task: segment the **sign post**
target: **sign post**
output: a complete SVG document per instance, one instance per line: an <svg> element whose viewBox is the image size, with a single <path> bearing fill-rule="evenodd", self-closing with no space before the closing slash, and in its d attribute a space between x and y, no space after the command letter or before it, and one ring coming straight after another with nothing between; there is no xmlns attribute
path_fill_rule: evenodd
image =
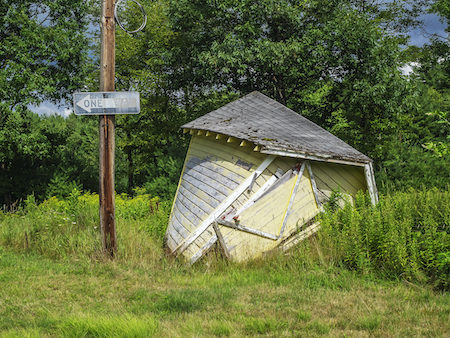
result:
<svg viewBox="0 0 450 338"><path fill-rule="evenodd" d="M115 219L115 199L114 192L115 182L114 178L115 168L115 115L106 115L106 111L104 115L100 115L99 122L99 192L100 222L103 251L113 258L117 251L117 237ZM100 67L100 92L110 92L115 90L115 25L114 12L115 0L102 0L101 19L101 44Z"/></svg>
<svg viewBox="0 0 450 338"><path fill-rule="evenodd" d="M99 115L99 210L103 252L114 259L117 249L117 237L115 219L115 181L114 177L115 171L115 114L138 114L140 110L140 97L138 92L115 92L115 22L119 23L120 27L130 34L141 31L146 25L147 18L144 8L135 0L131 0L139 6L144 17L143 23L137 30L129 31L123 28L117 16L117 10L115 0L101 0L101 32L100 75L100 92L84 92L74 93L74 111L76 115ZM118 0L118 4L123 0Z"/></svg>

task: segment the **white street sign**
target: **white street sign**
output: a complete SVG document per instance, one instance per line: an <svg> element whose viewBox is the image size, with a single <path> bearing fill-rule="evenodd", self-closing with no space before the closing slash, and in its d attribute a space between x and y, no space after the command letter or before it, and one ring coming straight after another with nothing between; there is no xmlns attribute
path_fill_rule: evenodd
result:
<svg viewBox="0 0 450 338"><path fill-rule="evenodd" d="M139 92L83 92L79 93L74 93L74 109L76 115L104 115L127 114L138 114L140 111L140 97Z"/></svg>

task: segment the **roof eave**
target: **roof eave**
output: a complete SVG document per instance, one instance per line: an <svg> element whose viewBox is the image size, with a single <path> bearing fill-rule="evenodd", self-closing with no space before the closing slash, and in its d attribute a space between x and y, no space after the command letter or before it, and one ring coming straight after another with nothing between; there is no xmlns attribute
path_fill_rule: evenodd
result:
<svg viewBox="0 0 450 338"><path fill-rule="evenodd" d="M367 161L362 160L353 160L341 158L336 158L329 155L299 152L283 150L281 149L271 148L263 146L260 151L261 153L280 156L284 156L303 159L308 160L327 162L339 164L352 165L360 166L364 167L367 164L373 162L369 157Z"/></svg>

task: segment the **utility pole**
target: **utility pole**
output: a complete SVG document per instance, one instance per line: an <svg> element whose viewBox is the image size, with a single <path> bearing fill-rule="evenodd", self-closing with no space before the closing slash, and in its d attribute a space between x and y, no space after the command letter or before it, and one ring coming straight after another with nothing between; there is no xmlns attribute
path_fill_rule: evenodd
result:
<svg viewBox="0 0 450 338"><path fill-rule="evenodd" d="M105 115L100 115L99 122L99 181L100 183L99 188L100 222L103 250L106 254L114 258L117 248L117 237L115 221L115 181L114 177L115 167L115 115L106 115L106 108ZM102 0L101 21L101 45L100 68L100 92L114 91L115 69L115 23L114 12L115 0Z"/></svg>

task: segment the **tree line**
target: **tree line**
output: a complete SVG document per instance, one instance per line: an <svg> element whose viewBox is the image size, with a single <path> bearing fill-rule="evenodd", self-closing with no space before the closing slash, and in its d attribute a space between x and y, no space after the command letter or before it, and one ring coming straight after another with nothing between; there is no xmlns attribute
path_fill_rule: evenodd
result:
<svg viewBox="0 0 450 338"><path fill-rule="evenodd" d="M448 0L395 1L347 0L164 0L160 1L142 0L148 16L147 26L142 32L131 36L118 29L116 33L116 90L135 90L141 93L141 113L137 115L118 115L116 119L116 190L131 195L137 186L151 194L170 200L175 191L189 139L180 129L181 125L252 91L257 90L282 103L328 130L374 160L379 191L427 187L446 188L450 174L448 153L439 150L448 143L449 126L445 119L449 104L449 41L435 36L423 47L409 45L408 31L423 26L420 15L432 11L447 24L450 13ZM73 188L98 191L98 120L91 116L39 116L28 109L29 104L65 99L69 102L74 91L98 91L98 39L92 27L99 17L97 1L44 0L39 2L28 0L0 1L0 204L8 205L31 194L40 200L54 195L65 197ZM125 25L131 28L141 24L140 9L130 2L121 14ZM412 76L403 75L402 68L408 63L415 65Z"/></svg>

